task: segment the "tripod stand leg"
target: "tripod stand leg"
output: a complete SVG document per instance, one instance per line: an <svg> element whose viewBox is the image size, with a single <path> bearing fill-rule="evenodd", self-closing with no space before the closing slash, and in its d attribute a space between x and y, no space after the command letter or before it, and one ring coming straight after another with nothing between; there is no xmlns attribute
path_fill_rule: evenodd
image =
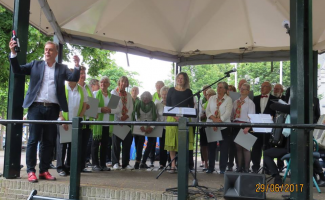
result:
<svg viewBox="0 0 325 200"><path fill-rule="evenodd" d="M168 166L171 167L172 162L177 158L177 154L168 164L168 165L163 168L163 171L162 169L158 175L157 175L156 179L158 179L162 174L163 173L165 172Z"/></svg>

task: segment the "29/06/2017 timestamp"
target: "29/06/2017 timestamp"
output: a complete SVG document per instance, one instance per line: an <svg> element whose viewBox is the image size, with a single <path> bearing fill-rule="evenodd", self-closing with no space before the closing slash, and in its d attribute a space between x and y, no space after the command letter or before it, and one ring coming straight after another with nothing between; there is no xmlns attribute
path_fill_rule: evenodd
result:
<svg viewBox="0 0 325 200"><path fill-rule="evenodd" d="M276 184L256 184L256 192L302 192L304 184L280 184L282 185Z"/></svg>

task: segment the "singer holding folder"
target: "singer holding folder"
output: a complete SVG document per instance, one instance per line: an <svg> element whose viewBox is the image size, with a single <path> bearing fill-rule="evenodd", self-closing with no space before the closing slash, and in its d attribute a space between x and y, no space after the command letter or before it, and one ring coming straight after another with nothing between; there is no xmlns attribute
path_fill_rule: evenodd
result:
<svg viewBox="0 0 325 200"><path fill-rule="evenodd" d="M176 76L176 86L169 89L167 96L167 101L166 106L173 106L179 103L193 95L192 91L190 90L189 79L188 75L186 73L182 72ZM165 150L170 151L170 157L172 161L175 157L176 153L178 150L178 127L174 126L166 126L165 149ZM189 132L189 150L193 150L194 136L193 129L194 128L190 127ZM194 108L194 100L195 99L191 98L187 101L182 103L179 107L187 107ZM168 116L167 118L167 122L177 122L179 118L180 117L174 116ZM176 171L176 167L175 160L174 160L171 165L171 169L168 171L171 173L175 173Z"/></svg>
<svg viewBox="0 0 325 200"><path fill-rule="evenodd" d="M255 105L254 103L248 96L250 90L250 86L248 83L244 83L239 90L241 95L240 98L235 101L234 100L232 118L233 118L233 122L238 123L246 123L250 122L248 115L249 114L255 114ZM250 164L251 158L251 152L248 150L237 144L236 143L237 155L237 168L236 172L240 172L249 173ZM237 135L240 130L240 128L233 128L233 139L235 139ZM248 126L247 128L243 129L244 134L247 134L250 129ZM244 160L245 166L242 166L243 156Z"/></svg>
<svg viewBox="0 0 325 200"><path fill-rule="evenodd" d="M207 122L212 122L216 123L221 122L230 122L230 118L232 111L233 104L231 99L226 93L229 85L225 82L219 82L217 86L217 94L209 98L208 104L206 110ZM228 158L228 148L231 138L229 128L225 127L214 127L215 131L220 128L223 140L224 141L219 141L220 147L220 163L219 161L220 174L224 174L227 166ZM215 150L217 146L215 141L208 144L209 158L209 167L206 173L212 173L215 169Z"/></svg>

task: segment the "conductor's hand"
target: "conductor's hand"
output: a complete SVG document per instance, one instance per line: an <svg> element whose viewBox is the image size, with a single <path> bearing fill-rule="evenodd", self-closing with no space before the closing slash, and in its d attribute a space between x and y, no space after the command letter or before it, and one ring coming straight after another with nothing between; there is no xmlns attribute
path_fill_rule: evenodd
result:
<svg viewBox="0 0 325 200"><path fill-rule="evenodd" d="M16 54L15 50L14 49L17 45L16 41L15 41L11 38L10 42L9 43L9 47L11 51L12 54Z"/></svg>
<svg viewBox="0 0 325 200"><path fill-rule="evenodd" d="M69 127L68 128L68 124L62 124L63 127L65 131L68 131Z"/></svg>
<svg viewBox="0 0 325 200"><path fill-rule="evenodd" d="M80 59L76 54L74 57L73 55L73 60L75 64L76 68L77 67L81 66L79 65L80 61Z"/></svg>

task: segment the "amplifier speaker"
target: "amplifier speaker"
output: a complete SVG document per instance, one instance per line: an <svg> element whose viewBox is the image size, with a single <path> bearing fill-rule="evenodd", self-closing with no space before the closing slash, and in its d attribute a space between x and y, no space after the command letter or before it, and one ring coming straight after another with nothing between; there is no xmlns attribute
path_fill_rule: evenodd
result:
<svg viewBox="0 0 325 200"><path fill-rule="evenodd" d="M261 174L257 174L241 173L226 172L224 175L224 198L227 199L262 199L264 200L266 197L265 192L257 191L257 188L258 190L257 184L264 184L265 186L265 175Z"/></svg>

